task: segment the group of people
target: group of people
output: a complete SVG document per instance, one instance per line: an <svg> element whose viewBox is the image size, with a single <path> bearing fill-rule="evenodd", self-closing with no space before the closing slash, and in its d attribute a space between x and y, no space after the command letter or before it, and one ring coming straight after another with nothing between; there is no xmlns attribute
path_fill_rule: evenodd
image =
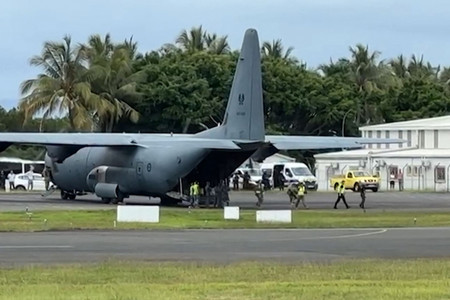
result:
<svg viewBox="0 0 450 300"><path fill-rule="evenodd" d="M207 182L202 192L199 182L195 182L191 183L189 191L190 203L190 207L199 207L201 194L204 198L206 207L209 208L210 206L222 208L226 205L228 206L230 201L229 194L230 189L228 184L226 180L221 180L217 185L213 187L210 183L211 182Z"/></svg>
<svg viewBox="0 0 450 300"><path fill-rule="evenodd" d="M337 199L335 203L333 208L336 209L339 202L342 200L342 201L348 210L351 207L347 204L345 196L345 180L342 180L340 184L338 185L336 190L337 194ZM359 207L365 211L366 192L366 188L364 184L360 182L359 187L359 189L361 200Z"/></svg>

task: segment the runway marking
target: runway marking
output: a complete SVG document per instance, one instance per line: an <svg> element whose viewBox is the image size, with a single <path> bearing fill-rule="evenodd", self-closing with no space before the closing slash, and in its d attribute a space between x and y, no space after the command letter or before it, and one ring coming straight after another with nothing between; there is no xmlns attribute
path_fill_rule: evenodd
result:
<svg viewBox="0 0 450 300"><path fill-rule="evenodd" d="M372 232L363 233L357 234L353 234L336 236L320 237L312 237L308 239L330 239L348 238L357 237L368 236L373 235L380 234L384 233L388 231L387 229L383 229L378 231ZM305 238L307 239L309 238Z"/></svg>
<svg viewBox="0 0 450 300"><path fill-rule="evenodd" d="M23 246L18 245L14 246L15 245L8 245L6 246L0 246L0 249L64 249L73 248L73 246L63 245L44 245L40 246L36 245L21 245Z"/></svg>

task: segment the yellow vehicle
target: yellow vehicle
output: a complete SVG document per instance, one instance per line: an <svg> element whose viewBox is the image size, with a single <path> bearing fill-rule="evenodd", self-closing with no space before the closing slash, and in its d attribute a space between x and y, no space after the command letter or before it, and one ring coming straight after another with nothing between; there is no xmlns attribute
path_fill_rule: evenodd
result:
<svg viewBox="0 0 450 300"><path fill-rule="evenodd" d="M349 171L345 174L334 176L330 179L330 186L336 190L340 183L344 180L346 189L350 189L356 192L359 191L362 184L367 188L365 189L370 189L374 192L377 192L379 188L379 178L369 174L368 172L360 171Z"/></svg>

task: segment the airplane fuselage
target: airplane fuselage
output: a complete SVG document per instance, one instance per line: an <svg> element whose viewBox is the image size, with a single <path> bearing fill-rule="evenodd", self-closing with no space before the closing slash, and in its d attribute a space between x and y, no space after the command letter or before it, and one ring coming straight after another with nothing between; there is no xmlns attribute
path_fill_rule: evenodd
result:
<svg viewBox="0 0 450 300"><path fill-rule="evenodd" d="M120 191L125 194L156 196L166 193L178 184L179 179L185 176L207 155L208 151L204 149L166 147L162 145L158 146L139 147L134 149L124 148L98 147L87 147L83 148L60 163L55 162L47 154L46 159L46 165L50 167L53 181L57 186L64 190L94 192L96 183L101 182L109 184L117 184Z"/></svg>

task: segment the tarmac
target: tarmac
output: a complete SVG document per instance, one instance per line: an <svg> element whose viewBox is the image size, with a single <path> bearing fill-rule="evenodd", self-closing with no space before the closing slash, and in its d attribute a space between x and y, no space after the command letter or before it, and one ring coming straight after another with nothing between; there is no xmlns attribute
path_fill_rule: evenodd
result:
<svg viewBox="0 0 450 300"><path fill-rule="evenodd" d="M199 262L228 263L242 261L274 261L290 263L303 261L326 262L345 259L362 258L382 258L393 259L450 257L450 228L387 228L385 229L292 229L264 230L260 229L153 231L87 231L20 233L0 233L0 264L4 266L16 266L32 264L52 264L98 262L114 259L148 261L176 261Z"/></svg>
<svg viewBox="0 0 450 300"><path fill-rule="evenodd" d="M0 193L0 211L19 211L24 210L28 207L31 210L74 210L87 209L91 210L113 208L116 206L101 203L99 198L91 194L83 196L78 196L76 200L61 200L57 191L47 197L42 197L40 193L33 192L27 193ZM420 210L439 211L448 210L450 213L450 193L400 192L379 192L375 193L367 192L366 208L376 210ZM319 210L327 210L332 208L336 199L336 193L320 192L309 192L306 196L306 203L310 209ZM265 193L264 202L261 209L290 209L290 205L286 191L270 191ZM249 191L230 191L230 205L234 206L238 206L244 209L256 209L256 198L253 192ZM124 202L128 205L159 205L159 198L153 198L133 196ZM360 195L349 190L346 194L348 204L354 209L359 209L358 205L360 201ZM338 207L343 209L344 207L341 202Z"/></svg>

